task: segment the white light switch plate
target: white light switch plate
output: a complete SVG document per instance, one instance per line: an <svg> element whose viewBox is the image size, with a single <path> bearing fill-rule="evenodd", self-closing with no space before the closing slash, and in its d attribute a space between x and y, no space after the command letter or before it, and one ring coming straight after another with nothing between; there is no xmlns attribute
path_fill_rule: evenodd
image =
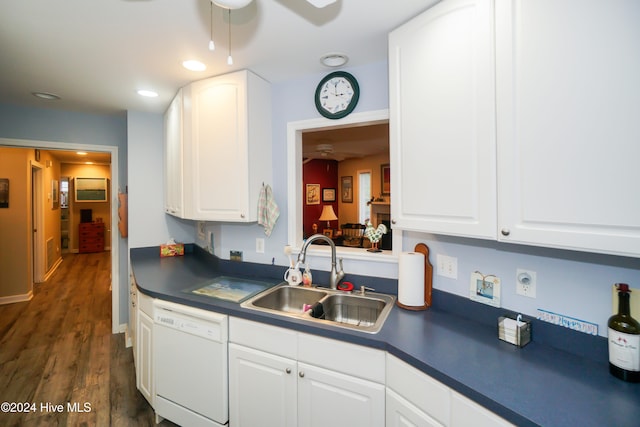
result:
<svg viewBox="0 0 640 427"><path fill-rule="evenodd" d="M457 279L458 275L457 258L439 254L437 256L437 275L454 279Z"/></svg>

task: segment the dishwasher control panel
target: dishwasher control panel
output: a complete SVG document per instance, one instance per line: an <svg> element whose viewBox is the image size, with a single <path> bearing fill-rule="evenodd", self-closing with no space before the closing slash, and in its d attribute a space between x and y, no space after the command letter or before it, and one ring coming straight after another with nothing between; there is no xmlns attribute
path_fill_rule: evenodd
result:
<svg viewBox="0 0 640 427"><path fill-rule="evenodd" d="M208 320L200 319L183 314L168 310L155 308L155 324L167 327L207 339L220 342L226 340L221 330L222 325L218 323Z"/></svg>

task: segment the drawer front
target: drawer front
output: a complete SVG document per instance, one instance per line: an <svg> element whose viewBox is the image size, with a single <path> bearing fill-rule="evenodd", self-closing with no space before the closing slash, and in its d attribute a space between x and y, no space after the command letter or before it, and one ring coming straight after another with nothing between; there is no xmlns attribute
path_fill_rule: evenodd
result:
<svg viewBox="0 0 640 427"><path fill-rule="evenodd" d="M280 356L295 359L297 358L297 333L290 330L261 323L233 317L231 317L229 323L229 341Z"/></svg>
<svg viewBox="0 0 640 427"><path fill-rule="evenodd" d="M104 250L104 243L102 242L95 242L91 243L80 243L79 248L79 252L82 253L96 252L100 252Z"/></svg>
<svg viewBox="0 0 640 427"><path fill-rule="evenodd" d="M385 379L385 351L353 344L342 341L300 333L298 341L298 360L334 371L343 373L379 383L384 385Z"/></svg>

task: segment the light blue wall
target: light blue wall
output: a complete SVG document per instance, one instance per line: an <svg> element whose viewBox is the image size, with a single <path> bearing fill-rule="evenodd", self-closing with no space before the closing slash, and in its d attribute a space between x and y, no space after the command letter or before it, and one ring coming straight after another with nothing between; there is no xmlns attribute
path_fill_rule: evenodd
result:
<svg viewBox="0 0 640 427"><path fill-rule="evenodd" d="M471 239L455 238L418 233L405 233L404 250L410 250L419 242L427 243L431 250L433 264L437 253L458 257L458 281L434 275L434 288L468 297L470 274L476 270L501 277L503 307L533 315L540 308L599 324L600 335L606 335L606 322L611 313L611 284L625 281L635 288L640 288L640 262L636 259L523 246ZM177 220L162 214L162 116L129 111L127 118L30 109L0 104L0 137L45 140L119 146L121 186L128 182L130 194L130 246L135 247L161 244L170 236L183 241L196 241L194 222ZM230 249L242 250L246 261L270 264L273 257L278 265L287 264L282 248L287 244L287 207L286 128L288 122L319 118L313 102L316 84L326 72L272 85L273 147L273 186L275 198L282 213L271 236L267 239L259 225L207 224L207 229L215 233L216 254L228 260ZM363 67L346 68L360 81L362 95L355 113L388 108L388 79L386 62ZM517 267L537 271L537 299L530 299L515 294L515 274ZM369 271L369 263L350 260L345 266L346 272ZM256 237L265 237L265 254L254 253ZM127 286L125 262L121 260L121 286ZM127 319L127 301L121 301L121 319ZM327 259L320 259L315 265L327 270ZM389 277L397 277L397 267L391 266ZM128 168L126 158L127 138L129 155ZM125 288L121 288L121 295L129 295ZM122 176L128 170L129 178Z"/></svg>
<svg viewBox="0 0 640 427"><path fill-rule="evenodd" d="M412 250L417 243L425 243L430 247L433 265L438 253L458 258L458 279L454 280L434 275L434 288L468 297L471 272L478 270L485 274L496 274L502 280L502 306L512 310L535 316L538 308L559 313L598 324L600 335L606 336L606 322L612 311L611 285L618 282L628 282L632 287L640 288L640 261L636 259L506 244L480 240L456 238L419 233L404 233L404 251ZM235 225L223 224L216 238L216 251L219 256L228 259L230 249L242 250L246 261L270 264L273 257L278 265L287 265L282 249L287 243L287 202L286 131L288 122L319 118L313 102L314 89L324 73L272 85L273 145L273 186L275 198L280 208L281 216L271 236L265 239L265 254L255 254L255 237L265 237L261 227L254 225ZM355 113L388 108L388 76L386 62L369 66L345 69L358 77L362 95ZM518 267L537 272L537 299L531 299L516 294L515 278ZM362 262L350 260L345 262L345 271L351 272L379 268ZM312 266L327 270L329 262L325 259L312 260ZM388 276L397 278L397 266L393 266ZM640 313L634 315L640 319Z"/></svg>

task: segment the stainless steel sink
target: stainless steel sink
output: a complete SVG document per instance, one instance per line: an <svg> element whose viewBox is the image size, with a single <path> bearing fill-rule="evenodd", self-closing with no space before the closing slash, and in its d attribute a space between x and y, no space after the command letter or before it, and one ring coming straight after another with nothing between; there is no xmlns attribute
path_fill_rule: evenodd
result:
<svg viewBox="0 0 640 427"><path fill-rule="evenodd" d="M370 333L377 333L382 327L389 313L393 307L395 296L371 292L363 294L357 293L346 293L341 291L322 288L293 287L283 283L260 294L242 303L241 307L285 316L338 327L347 328Z"/></svg>
<svg viewBox="0 0 640 427"><path fill-rule="evenodd" d="M273 288L273 291L258 296L252 303L255 307L277 311L281 311L293 313L304 313L303 309L305 305L312 305L316 303L326 295L326 292L318 291L312 289L287 286Z"/></svg>

